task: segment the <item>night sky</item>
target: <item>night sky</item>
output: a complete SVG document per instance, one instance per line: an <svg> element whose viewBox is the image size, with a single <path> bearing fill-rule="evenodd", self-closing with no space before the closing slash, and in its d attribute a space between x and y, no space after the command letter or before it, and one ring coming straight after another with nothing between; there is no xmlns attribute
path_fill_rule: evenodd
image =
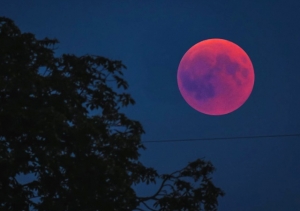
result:
<svg viewBox="0 0 300 211"><path fill-rule="evenodd" d="M28 0L0 0L0 15L13 19L23 32L33 32L39 40L45 37L56 38L60 41L56 54L69 53L79 56L88 54L104 56L113 59L122 60L127 67L125 78L129 84L129 92L136 101L136 105L122 110L130 117L141 122L147 134L142 137L143 141L214 138L269 135L300 134L300 62L299 58L300 40L300 0L278 0L270 1L258 0L228 1L220 0L207 1L201 0L154 0L148 1L134 0L120 1L107 0L87 1L55 0L48 1ZM219 211L300 211L300 137L294 137L212 140L144 143L148 150L141 151L141 161L147 166L156 168L160 173L169 173L182 168L190 161L201 158L211 161L216 168L213 177L214 184L223 189L226 194L219 202ZM180 93L177 84L177 69L180 61L185 52L196 43L209 38L220 38L232 41L245 50L251 59L255 70L255 82L253 92L243 106L234 112L224 116L210 116L197 112L186 103ZM138 194L145 195L154 193L156 187L143 185L136 188Z"/></svg>

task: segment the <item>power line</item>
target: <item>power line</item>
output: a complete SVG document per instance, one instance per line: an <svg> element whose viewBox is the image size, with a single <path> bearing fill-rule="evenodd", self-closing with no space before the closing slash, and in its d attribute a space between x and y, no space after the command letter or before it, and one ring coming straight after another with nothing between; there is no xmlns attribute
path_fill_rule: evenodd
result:
<svg viewBox="0 0 300 211"><path fill-rule="evenodd" d="M300 136L300 134L286 134L284 135L269 135L251 136L240 136L232 137L208 138L204 138L186 139L179 139L161 140L143 141L141 142L144 143L157 143L174 142L183 142L198 141L215 140L226 140L243 139L250 139L267 138L274 138L289 137L293 137Z"/></svg>

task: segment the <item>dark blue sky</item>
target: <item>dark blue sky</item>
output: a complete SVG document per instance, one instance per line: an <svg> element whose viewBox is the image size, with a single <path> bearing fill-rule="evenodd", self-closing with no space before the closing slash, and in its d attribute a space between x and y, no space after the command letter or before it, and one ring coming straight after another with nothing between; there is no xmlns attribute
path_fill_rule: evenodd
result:
<svg viewBox="0 0 300 211"><path fill-rule="evenodd" d="M60 42L57 54L65 53L102 55L109 58L122 60L127 67L125 76L130 86L129 91L137 103L124 111L132 118L141 121L147 134L143 136L143 141L171 139L202 138L288 134L300 133L300 94L300 62L299 58L300 40L300 0L276 0L272 1L254 0L235 1L231 0L196 1L162 0L141 1L137 0L117 1L110 0L84 1L59 0L45 1L31 0L25 1L19 0L9 1L0 0L0 15L13 19L23 32L32 32L39 38L57 38ZM216 168L213 178L216 185L222 188L227 194L220 199L219 211L300 211L300 137L278 138L197 141L191 142L157 143L146 143L147 150L142 152L141 160L145 165L153 167L162 173L169 173L183 167L190 161L204 157L212 162ZM253 91L247 102L238 110L230 114L222 116L209 116L198 112L189 106L180 95L176 79L177 69L181 58L190 47L198 42L210 38L220 38L230 40L244 49L252 60L255 72L255 82ZM148 186L138 186L137 192L144 195L153 193L155 188Z"/></svg>

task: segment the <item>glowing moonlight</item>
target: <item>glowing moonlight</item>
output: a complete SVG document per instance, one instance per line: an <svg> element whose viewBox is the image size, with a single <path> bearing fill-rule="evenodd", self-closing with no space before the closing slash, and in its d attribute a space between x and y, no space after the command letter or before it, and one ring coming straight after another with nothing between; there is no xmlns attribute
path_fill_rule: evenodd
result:
<svg viewBox="0 0 300 211"><path fill-rule="evenodd" d="M178 69L177 78L179 89L183 97L188 104L196 110L202 113L210 115L223 115L234 111L243 105L250 95L254 85L254 71L253 66L249 57L244 50L237 45L229 41L222 39L209 39L200 42L191 47L184 55L180 62Z"/></svg>

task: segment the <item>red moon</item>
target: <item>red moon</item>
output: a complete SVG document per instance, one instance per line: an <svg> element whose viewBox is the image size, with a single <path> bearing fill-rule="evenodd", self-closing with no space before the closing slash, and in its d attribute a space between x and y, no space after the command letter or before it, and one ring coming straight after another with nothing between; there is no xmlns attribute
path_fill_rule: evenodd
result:
<svg viewBox="0 0 300 211"><path fill-rule="evenodd" d="M184 99L191 107L200 112L209 115L222 115L230 113L234 111L243 105L249 97L253 89L254 83L254 69L251 60L244 50L234 43L227 40L214 38L216 39L208 39L200 42L191 47L184 55L181 60L178 69L177 76L177 80L180 92Z"/></svg>

